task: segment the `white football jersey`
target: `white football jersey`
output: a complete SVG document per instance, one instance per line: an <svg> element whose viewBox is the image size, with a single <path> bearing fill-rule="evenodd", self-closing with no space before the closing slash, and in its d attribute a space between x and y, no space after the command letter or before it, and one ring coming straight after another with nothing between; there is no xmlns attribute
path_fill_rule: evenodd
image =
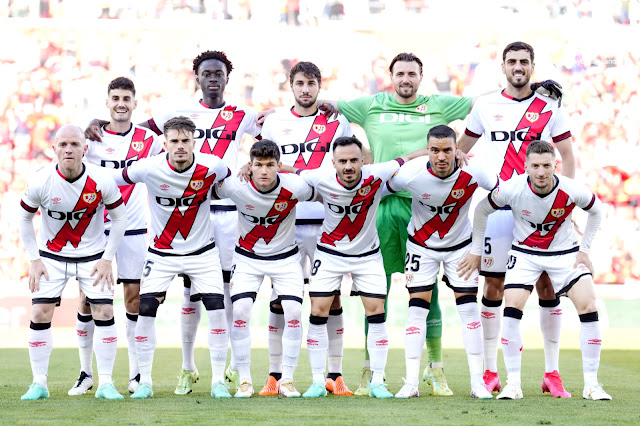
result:
<svg viewBox="0 0 640 426"><path fill-rule="evenodd" d="M214 242L213 226L209 216L210 193L215 184L229 176L230 172L222 160L214 156L194 153L194 162L189 168L181 172L174 169L169 163L168 154L162 154L140 160L123 170L124 180L131 184L136 183L145 183L149 194L149 202L152 224L152 232L149 237L149 246L151 250L169 255L178 255L191 254Z"/></svg>
<svg viewBox="0 0 640 426"><path fill-rule="evenodd" d="M479 185L486 190L490 190L496 187L498 183L497 177L488 175L482 168L472 165L462 168L455 168L452 174L444 178L440 178L431 169L427 156L417 158L404 164L397 173L386 185L391 192L408 191L412 196L412 217L408 226L409 238L418 245L435 250L450 249L466 241L471 242L472 227L468 217L472 196Z"/></svg>
<svg viewBox="0 0 640 426"><path fill-rule="evenodd" d="M333 168L332 161L333 141L340 137L353 135L350 124L344 115L339 114L337 119L327 119L320 110L313 116L300 116L291 108L279 108L274 112L266 117L262 130L262 137L274 142L280 147L282 164L299 169ZM298 220L310 220L317 219L319 224L324 217L324 208L318 201L309 203L300 203L297 207L296 216Z"/></svg>
<svg viewBox="0 0 640 426"><path fill-rule="evenodd" d="M513 246L522 251L530 253L560 254L569 251L578 251L579 243L571 221L571 213L576 206L588 211L595 204L596 197L592 192L572 179L562 176L555 176L556 183L554 188L548 195L540 196L531 189L528 175L522 175L501 184L489 194L489 202L495 210L510 204L515 223Z"/></svg>
<svg viewBox="0 0 640 426"><path fill-rule="evenodd" d="M117 207L124 202L114 180L108 172L97 166L83 163L83 173L73 181L69 181L59 172L56 164L49 165L39 170L28 184L21 201L22 208L34 214L38 208L42 207L42 222L39 235L40 239L39 249L62 257L77 258L94 255L104 251L106 244L106 238L104 234L104 212L105 206L109 209Z"/></svg>
<svg viewBox="0 0 640 426"><path fill-rule="evenodd" d="M296 248L295 233L295 214L296 206L299 202L311 199L315 191L301 178L294 174L278 174L278 185L272 190L268 192L262 192L257 189L252 181L248 182L242 182L235 177L230 177L219 183L214 189L214 197L232 199L236 205L238 210L237 242L236 246L243 251L253 253L259 256L272 256L288 252Z"/></svg>
<svg viewBox="0 0 640 426"><path fill-rule="evenodd" d="M103 167L115 169L124 169L140 159L156 155L162 151L161 143L152 130L132 125L128 132L122 133L111 132L103 127L102 142L87 140L88 150L85 157L88 162ZM124 185L119 187L123 199L127 207L128 219L127 231L125 235L146 230L147 192L144 185ZM105 210L105 229L109 231L111 223L108 212Z"/></svg>
<svg viewBox="0 0 640 426"><path fill-rule="evenodd" d="M364 165L361 170L362 176L360 182L352 188L346 188L338 180L335 170L302 170L301 175L308 184L315 188L317 194L322 196L325 212L325 216L318 241L318 248L340 255L353 256L361 256L379 250L379 240L376 225L376 215L378 206L381 199L384 185L399 169L400 163L395 160L371 165Z"/></svg>
<svg viewBox="0 0 640 426"><path fill-rule="evenodd" d="M502 92L498 92L478 97L468 117L465 133L472 137L478 138L484 134L485 154L483 160L491 174L497 174L501 180L507 180L516 175L520 175L525 173L524 167L526 150L530 142L534 140L542 140L557 143L571 137L568 116L564 108L558 106L558 101L534 92L529 97L522 99L516 99Z"/></svg>

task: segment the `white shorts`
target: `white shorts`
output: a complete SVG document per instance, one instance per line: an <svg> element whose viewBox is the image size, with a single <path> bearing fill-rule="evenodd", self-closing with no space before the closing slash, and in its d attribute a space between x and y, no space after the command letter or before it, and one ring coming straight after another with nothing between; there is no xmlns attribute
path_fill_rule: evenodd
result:
<svg viewBox="0 0 640 426"><path fill-rule="evenodd" d="M380 251L367 256L357 257L345 257L332 254L316 249L311 272L312 279L309 288L310 297L326 297L340 294L340 287L344 275L351 273L352 283L351 295L385 299L387 294L386 279L382 256Z"/></svg>
<svg viewBox="0 0 640 426"><path fill-rule="evenodd" d="M310 276L311 264L313 266L314 256L319 236L321 232L321 225L317 224L310 224L306 225L295 225L295 237L299 250L301 264L305 280L308 280Z"/></svg>
<svg viewBox="0 0 640 426"><path fill-rule="evenodd" d="M514 250L509 251L507 270L505 281L505 289L512 288L524 288L532 291L541 274L547 272L557 296L564 296L569 289L580 279L586 276L592 276L586 265L580 264L574 269L577 252L557 255L536 255Z"/></svg>
<svg viewBox="0 0 640 426"><path fill-rule="evenodd" d="M141 279L143 267L145 261L147 250L147 234L140 234L138 235L125 235L116 253L117 275L117 283L129 284L134 283L139 284Z"/></svg>
<svg viewBox="0 0 640 426"><path fill-rule="evenodd" d="M231 211L217 210L210 213L210 217L214 226L214 237L219 253L221 266L223 271L231 271L233 263L233 258L237 240L237 225L238 215L237 211Z"/></svg>
<svg viewBox="0 0 640 426"><path fill-rule="evenodd" d="M456 293L477 293L479 272L475 268L471 276L468 280L458 277L456 270L458 264L471 249L470 243L460 249L451 251L437 251L425 248L407 240L407 252L405 260L405 269L406 287L410 293L423 292L432 290L437 278L439 269L441 262L444 266L444 273L443 282Z"/></svg>
<svg viewBox="0 0 640 426"><path fill-rule="evenodd" d="M504 277L506 270L508 255L513 239L513 233L515 225L511 210L498 210L488 216L488 220L483 243L483 252L480 275L491 277Z"/></svg>
<svg viewBox="0 0 640 426"><path fill-rule="evenodd" d="M249 257L236 252L234 256L234 262L233 273L230 284L230 293L232 301L238 300L238 296L255 298L265 276L270 277L275 297L279 300L285 299L298 301L302 304L303 296L304 281L300 261L300 256L298 252L293 253L283 258L267 260Z"/></svg>
<svg viewBox="0 0 640 426"><path fill-rule="evenodd" d="M34 304L43 303L59 303L63 291L67 283L70 278L77 278L81 290L86 296L88 303L101 304L112 304L114 292L112 287L110 291L105 284L104 291L100 291L100 285L92 286L96 277L91 277L91 272L93 268L100 259L101 254L94 260L79 262L70 262L62 260L54 259L42 256L41 259L45 266L49 276L49 280L41 275L39 285L40 289L32 294L32 301Z"/></svg>
<svg viewBox="0 0 640 426"><path fill-rule="evenodd" d="M200 295L209 294L223 294L223 283L217 246L200 254L183 256L162 256L151 252L147 253L143 270L140 294L151 294L159 297L165 294L171 282L177 274L185 274L191 279L191 300L198 300Z"/></svg>

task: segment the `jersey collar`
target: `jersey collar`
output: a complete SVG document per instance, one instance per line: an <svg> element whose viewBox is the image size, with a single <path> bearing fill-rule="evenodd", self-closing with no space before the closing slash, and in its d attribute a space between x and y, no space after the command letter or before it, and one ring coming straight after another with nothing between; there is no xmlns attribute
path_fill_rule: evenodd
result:
<svg viewBox="0 0 640 426"><path fill-rule="evenodd" d="M218 106L214 107L207 105L202 99L199 101L201 105L202 106L208 109L219 109L225 106L226 102L224 102Z"/></svg>
<svg viewBox="0 0 640 426"><path fill-rule="evenodd" d="M527 183L532 193L540 198L544 198L555 191L555 190L559 184L559 179L554 173L553 177L555 181L555 183L552 189L549 193L545 194L539 194L535 192L531 186L530 179L530 177L527 177Z"/></svg>
<svg viewBox="0 0 640 426"><path fill-rule="evenodd" d="M106 126L107 125L103 126L103 130L107 133L113 135L121 136L125 136L131 131L133 127L133 122L132 124L131 122L130 127L126 132L122 133L114 132L107 129Z"/></svg>
<svg viewBox="0 0 640 426"><path fill-rule="evenodd" d="M531 94L524 98L516 98L509 95L505 93L504 88L501 92L501 95L506 98L510 100L513 100L517 102L521 102L527 100L531 98L535 95L535 92L533 90Z"/></svg>
<svg viewBox="0 0 640 426"><path fill-rule="evenodd" d="M457 162L454 166L453 172L444 177L441 177L434 172L433 173L430 162L428 161L426 165L427 171L435 177L442 180L445 180L454 174L458 169Z"/></svg>
<svg viewBox="0 0 640 426"><path fill-rule="evenodd" d="M353 186L352 187L348 187L342 184L339 179L337 173L336 176L336 180L338 183L340 185L347 190L350 191L354 190L357 187L362 184L363 179L362 172L361 173L361 179Z"/></svg>
<svg viewBox="0 0 640 426"><path fill-rule="evenodd" d="M271 190L267 191L262 191L257 188L253 180L250 181L251 185L258 193L263 194L268 194L274 192L280 185L280 180L279 176L276 176L277 182L277 183Z"/></svg>
<svg viewBox="0 0 640 426"><path fill-rule="evenodd" d="M192 154L192 156L193 160L191 165L188 168L181 171L180 171L176 169L170 164L169 157L169 153L167 153L166 156L167 164L170 169L175 172L180 174L184 173L189 170L194 166L195 162L195 154Z"/></svg>
<svg viewBox="0 0 640 426"><path fill-rule="evenodd" d="M86 170L86 166L83 162L82 165L82 171L76 178L70 179L66 178L60 171L58 166L56 163L56 171L60 177L61 177L66 181L70 183L73 183L79 180L84 174Z"/></svg>
<svg viewBox="0 0 640 426"><path fill-rule="evenodd" d="M317 107L316 110L314 113L308 115L302 116L295 112L294 107L293 105L290 110L293 115L298 118L305 117L310 117L314 116L318 114L319 110Z"/></svg>

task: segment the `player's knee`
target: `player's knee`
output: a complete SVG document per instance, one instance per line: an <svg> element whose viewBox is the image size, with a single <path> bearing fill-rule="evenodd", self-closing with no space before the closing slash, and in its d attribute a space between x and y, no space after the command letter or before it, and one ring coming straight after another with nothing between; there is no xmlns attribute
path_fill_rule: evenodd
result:
<svg viewBox="0 0 640 426"><path fill-rule="evenodd" d="M32 323L50 323L52 319L54 310L54 304L47 305L41 304L35 304L32 306L31 319Z"/></svg>
<svg viewBox="0 0 640 426"><path fill-rule="evenodd" d="M553 287L549 281L538 281L536 284L536 290L538 295L540 299L551 300L556 298L555 291Z"/></svg>
<svg viewBox="0 0 640 426"><path fill-rule="evenodd" d="M504 293L504 278L490 277L485 277L484 289L483 292L485 297L489 300L495 301L502 300Z"/></svg>
<svg viewBox="0 0 640 426"><path fill-rule="evenodd" d="M220 294L204 294L200 297L207 311L224 309L224 295Z"/></svg>
<svg viewBox="0 0 640 426"><path fill-rule="evenodd" d="M140 297L139 311L139 315L142 316L152 317L156 317L157 312L160 302L155 296L145 297L144 295Z"/></svg>
<svg viewBox="0 0 640 426"><path fill-rule="evenodd" d="M300 318L302 313L302 299L288 299L282 300L282 307L287 321L290 319Z"/></svg>
<svg viewBox="0 0 640 426"><path fill-rule="evenodd" d="M577 313L580 315L592 312L597 312L596 302L595 299L585 299L587 300L583 300L576 302L574 302Z"/></svg>
<svg viewBox="0 0 640 426"><path fill-rule="evenodd" d="M105 320L113 317L113 307L112 303L97 303L98 301L91 301L90 299L92 315L94 320ZM106 301L100 301L101 302L107 302Z"/></svg>

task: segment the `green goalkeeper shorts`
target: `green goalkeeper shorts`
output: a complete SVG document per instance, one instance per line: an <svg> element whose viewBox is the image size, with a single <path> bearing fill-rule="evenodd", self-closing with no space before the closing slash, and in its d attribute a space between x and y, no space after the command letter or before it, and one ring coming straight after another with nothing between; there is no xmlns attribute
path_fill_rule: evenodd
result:
<svg viewBox="0 0 640 426"><path fill-rule="evenodd" d="M407 198L393 195L383 198L378 208L376 225L378 230L385 271L387 275L396 272L404 273L404 262L406 250L406 241L408 236L407 229L408 224L411 218L411 198Z"/></svg>

